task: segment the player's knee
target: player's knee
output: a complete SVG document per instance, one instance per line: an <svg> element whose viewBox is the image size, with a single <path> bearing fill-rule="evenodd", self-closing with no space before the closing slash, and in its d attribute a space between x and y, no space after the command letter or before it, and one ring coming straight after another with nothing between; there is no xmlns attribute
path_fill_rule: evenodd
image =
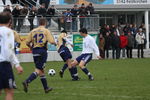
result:
<svg viewBox="0 0 150 100"><path fill-rule="evenodd" d="M79 66L80 68L84 68L85 67L85 63L84 62L80 62Z"/></svg>
<svg viewBox="0 0 150 100"><path fill-rule="evenodd" d="M13 96L14 94L14 90L12 89L6 89L5 91L7 96L8 95Z"/></svg>
<svg viewBox="0 0 150 100"><path fill-rule="evenodd" d="M83 64L79 64L79 66L81 69L85 67L84 66Z"/></svg>
<svg viewBox="0 0 150 100"><path fill-rule="evenodd" d="M71 64L71 66L75 66L79 63L77 61L73 61Z"/></svg>

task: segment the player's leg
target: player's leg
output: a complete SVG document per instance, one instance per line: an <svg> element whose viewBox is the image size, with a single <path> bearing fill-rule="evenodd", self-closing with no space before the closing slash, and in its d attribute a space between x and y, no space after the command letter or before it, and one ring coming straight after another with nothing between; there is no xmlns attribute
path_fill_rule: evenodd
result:
<svg viewBox="0 0 150 100"><path fill-rule="evenodd" d="M5 100L13 100L14 92L14 90L12 89L5 89L6 97L5 95Z"/></svg>
<svg viewBox="0 0 150 100"><path fill-rule="evenodd" d="M44 89L45 93L47 93L53 90L51 89L53 88L49 88L48 85L47 81L44 70L40 70L39 73L40 71L39 75Z"/></svg>
<svg viewBox="0 0 150 100"><path fill-rule="evenodd" d="M82 56L82 60L80 61L79 66L83 72L87 75L88 75L89 79L90 80L94 80L93 76L91 74L87 68L85 67L87 63L91 61L92 59L92 54L86 54Z"/></svg>
<svg viewBox="0 0 150 100"><path fill-rule="evenodd" d="M34 72L30 74L30 76L22 83L24 88L24 90L27 94L28 90L28 84L30 83L38 77L39 73L40 73L38 69L42 68L41 67L41 54L40 54L38 49L36 49L34 50L33 48L33 57L35 65L36 68Z"/></svg>
<svg viewBox="0 0 150 100"><path fill-rule="evenodd" d="M58 51L58 52L60 56L63 60L65 63L61 69L59 73L60 77L63 78L64 71L68 68L67 60L72 58L72 56L68 48L67 47L61 46L59 50Z"/></svg>
<svg viewBox="0 0 150 100"><path fill-rule="evenodd" d="M73 80L72 78L73 81L79 80L77 69L76 65L77 66L79 64L78 61L80 57L80 55L78 58L71 63L71 68L69 69L70 73L72 73Z"/></svg>
<svg viewBox="0 0 150 100"><path fill-rule="evenodd" d="M69 59L65 62L67 62L69 71L71 75L73 81L74 80L78 80L78 78L77 67L76 66L72 67L72 63L71 59ZM77 62L76 65L78 64Z"/></svg>
<svg viewBox="0 0 150 100"><path fill-rule="evenodd" d="M60 77L63 78L64 71L68 68L68 64L66 62L61 69L59 73Z"/></svg>
<svg viewBox="0 0 150 100"><path fill-rule="evenodd" d="M90 80L94 80L94 78L91 74L90 72L85 66L86 63L82 60L79 65L79 66L83 72L87 75L88 75L89 79Z"/></svg>
<svg viewBox="0 0 150 100"><path fill-rule="evenodd" d="M45 69L45 65L47 61L47 55L48 57L47 50L45 51L46 50L42 50L43 52L42 51L41 56L39 66L38 68L40 72L39 74L41 81L41 82L43 86L45 93L47 93L53 90L51 89L53 88L49 88L45 74L44 67Z"/></svg>
<svg viewBox="0 0 150 100"><path fill-rule="evenodd" d="M37 70L37 67L34 72L30 74L28 78L22 83L24 88L24 90L27 94L28 90L28 84L30 83L37 78L40 72ZM39 61L40 57L41 56L34 56L34 58L33 56L36 67L39 65L40 59Z"/></svg>

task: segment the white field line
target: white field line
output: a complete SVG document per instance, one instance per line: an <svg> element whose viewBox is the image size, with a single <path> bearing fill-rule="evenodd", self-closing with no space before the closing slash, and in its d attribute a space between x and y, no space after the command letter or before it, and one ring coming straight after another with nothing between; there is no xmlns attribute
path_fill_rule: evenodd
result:
<svg viewBox="0 0 150 100"><path fill-rule="evenodd" d="M66 95L75 96L83 96L88 97L86 96L95 97L104 97L117 98L131 99L141 99L144 97L140 96L133 96L119 95L101 95L95 94L91 94L87 93L89 94L85 94L71 93L60 93L56 92L51 94L59 96L57 95L64 95L68 96ZM29 92L29 94L35 94L40 95L42 95L40 94L45 92L43 91L39 92ZM16 91L13 93L18 94L22 94L25 92L23 91Z"/></svg>

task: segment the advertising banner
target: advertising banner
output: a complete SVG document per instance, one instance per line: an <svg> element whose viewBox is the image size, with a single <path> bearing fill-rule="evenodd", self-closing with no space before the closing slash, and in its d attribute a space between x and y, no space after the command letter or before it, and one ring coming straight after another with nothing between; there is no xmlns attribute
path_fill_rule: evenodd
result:
<svg viewBox="0 0 150 100"><path fill-rule="evenodd" d="M150 0L114 0L114 4L150 4Z"/></svg>
<svg viewBox="0 0 150 100"><path fill-rule="evenodd" d="M114 3L113 0L51 0L50 3L51 4L56 5L57 4L61 5L70 4L80 4L84 3L87 4L91 3L96 4L113 4Z"/></svg>
<svg viewBox="0 0 150 100"><path fill-rule="evenodd" d="M20 37L22 41L21 45L20 46L20 53L31 53L31 52L30 48L26 45L25 40L26 42L27 35L23 36L20 36Z"/></svg>
<svg viewBox="0 0 150 100"><path fill-rule="evenodd" d="M82 44L83 40L83 36L82 38L79 34L74 34L73 37L73 42L74 46L73 51L82 51L82 46L83 42ZM98 35L96 34L90 34L91 36L95 38L96 43L98 44Z"/></svg>

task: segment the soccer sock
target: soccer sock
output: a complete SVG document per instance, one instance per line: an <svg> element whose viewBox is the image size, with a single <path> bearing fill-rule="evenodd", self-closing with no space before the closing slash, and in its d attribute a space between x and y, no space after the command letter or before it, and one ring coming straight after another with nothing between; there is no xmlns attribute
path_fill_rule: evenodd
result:
<svg viewBox="0 0 150 100"><path fill-rule="evenodd" d="M68 67L68 64L64 64L64 65L61 70L62 70L63 73Z"/></svg>
<svg viewBox="0 0 150 100"><path fill-rule="evenodd" d="M71 67L73 68L69 68L69 70L71 74L72 78L77 79L78 79L77 67Z"/></svg>
<svg viewBox="0 0 150 100"><path fill-rule="evenodd" d="M47 81L45 75L41 76L40 76L42 84L44 89L47 89L48 88Z"/></svg>
<svg viewBox="0 0 150 100"><path fill-rule="evenodd" d="M74 79L73 74L72 68L69 68L69 72L70 72L72 79L73 77Z"/></svg>
<svg viewBox="0 0 150 100"><path fill-rule="evenodd" d="M82 68L82 70L86 75L90 76L91 74L88 70L87 68Z"/></svg>
<svg viewBox="0 0 150 100"><path fill-rule="evenodd" d="M37 78L38 75L37 72L33 72L27 79L26 82L29 83L30 83Z"/></svg>

